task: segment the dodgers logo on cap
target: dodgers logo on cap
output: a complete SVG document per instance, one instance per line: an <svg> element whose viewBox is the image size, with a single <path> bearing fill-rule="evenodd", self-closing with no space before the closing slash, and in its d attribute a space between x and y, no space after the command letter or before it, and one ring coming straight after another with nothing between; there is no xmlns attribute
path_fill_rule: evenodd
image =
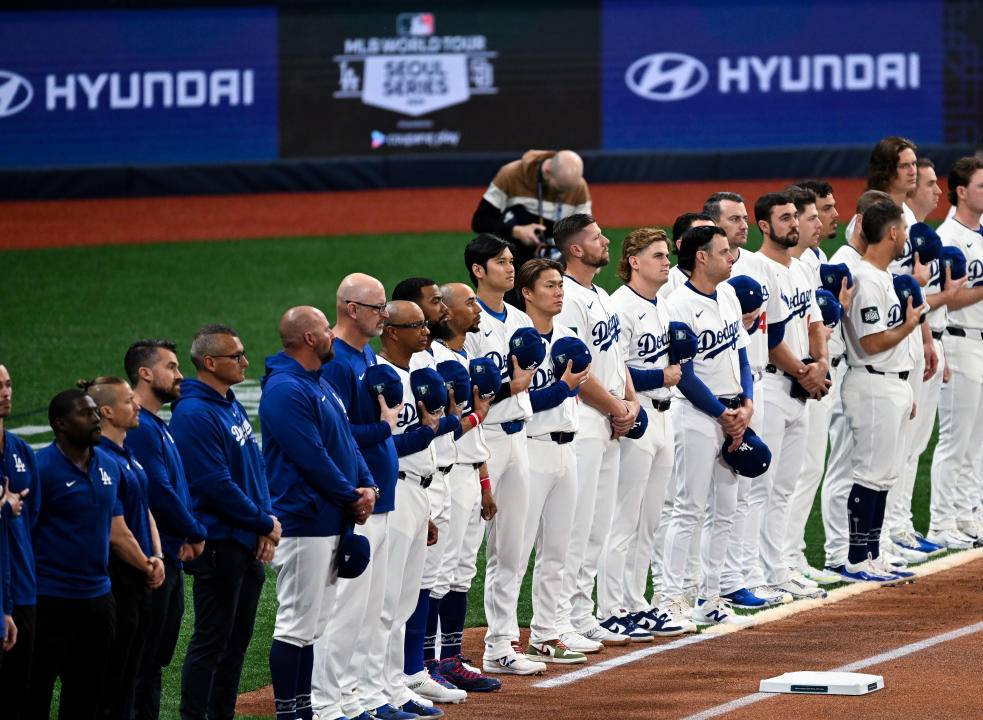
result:
<svg viewBox="0 0 983 720"><path fill-rule="evenodd" d="M745 430L741 443L735 451L728 450L733 440L730 436L725 437L722 449L722 459L733 468L736 473L745 477L757 477L766 472L770 465L771 459L771 453L769 449L757 434L750 427Z"/></svg>
<svg viewBox="0 0 983 720"><path fill-rule="evenodd" d="M644 434L648 425L648 417L644 408L640 408L639 413L633 426L626 434L625 437L632 439L640 439Z"/></svg>

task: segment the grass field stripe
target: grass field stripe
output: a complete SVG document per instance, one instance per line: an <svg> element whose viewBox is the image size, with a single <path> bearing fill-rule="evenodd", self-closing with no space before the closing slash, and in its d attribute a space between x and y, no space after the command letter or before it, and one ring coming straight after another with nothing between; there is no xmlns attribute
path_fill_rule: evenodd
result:
<svg viewBox="0 0 983 720"><path fill-rule="evenodd" d="M983 631L983 621L974 624L915 642L845 665L835 668L830 672L854 672L868 668L903 657L952 640ZM683 718L683 720L708 720L765 699L786 694L784 693L759 693L754 693Z"/></svg>
<svg viewBox="0 0 983 720"><path fill-rule="evenodd" d="M539 688L552 688L570 684L619 667L626 664L654 655L681 647L687 646L717 637L717 635L706 633L701 634L688 635L666 644L651 646L558 676L535 683L530 687Z"/></svg>

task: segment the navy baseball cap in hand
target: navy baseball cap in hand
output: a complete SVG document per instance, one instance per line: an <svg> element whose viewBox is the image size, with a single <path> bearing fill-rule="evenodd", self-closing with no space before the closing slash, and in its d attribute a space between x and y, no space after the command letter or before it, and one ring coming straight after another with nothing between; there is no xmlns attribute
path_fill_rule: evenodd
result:
<svg viewBox="0 0 983 720"><path fill-rule="evenodd" d="M349 523L339 542L338 559L338 576L347 579L355 578L361 575L369 563L371 554L369 541L365 536L354 533L353 529Z"/></svg>
<svg viewBox="0 0 983 720"><path fill-rule="evenodd" d="M443 379L446 388L454 392L455 403L459 405L464 404L464 413L471 412L472 386L470 374L463 364L455 360L446 360L437 364L437 371Z"/></svg>
<svg viewBox="0 0 983 720"><path fill-rule="evenodd" d="M820 279L822 287L837 297L841 289L843 279L846 278L848 287L853 287L853 278L848 266L844 263L836 264L820 264Z"/></svg>
<svg viewBox="0 0 983 720"><path fill-rule="evenodd" d="M908 233L912 252L918 252L920 263L927 264L938 259L943 246L940 237L932 227L923 222L917 222L910 226Z"/></svg>
<svg viewBox="0 0 983 720"><path fill-rule="evenodd" d="M471 359L469 365L471 381L478 389L479 396L484 399L492 398L496 395L501 387L502 381L501 371L493 359L486 357Z"/></svg>
<svg viewBox="0 0 983 720"><path fill-rule="evenodd" d="M893 274L893 280L894 288L901 305L902 311L906 310L908 298L912 298L912 305L913 309L919 308L923 303L923 297L921 289L914 277L906 274Z"/></svg>
<svg viewBox="0 0 983 720"><path fill-rule="evenodd" d="M567 336L556 339L552 345L550 352L554 373L554 377L558 380L565 372L568 361L572 361L572 372L578 373L587 368L591 361L591 354L586 344L577 337Z"/></svg>
<svg viewBox="0 0 983 720"><path fill-rule="evenodd" d="M722 448L722 459L733 468L737 474L747 477L758 477L768 470L771 460L771 453L769 449L757 434L750 427L746 429L738 449L732 452L728 449L732 442L731 436L726 436Z"/></svg>
<svg viewBox="0 0 983 720"><path fill-rule="evenodd" d="M843 308L832 292L821 288L816 290L815 299L821 311L824 325L828 327L835 327L837 323L841 320L843 312Z"/></svg>
<svg viewBox="0 0 983 720"><path fill-rule="evenodd" d="M381 394L388 407L393 409L401 407L403 401L403 385L399 376L391 366L383 364L366 367L364 384L374 399Z"/></svg>
<svg viewBox="0 0 983 720"><path fill-rule="evenodd" d="M437 412L447 404L448 397L443 379L435 369L428 367L413 370L410 377L411 389L416 400L423 403L427 411L432 414Z"/></svg>
<svg viewBox="0 0 983 720"><path fill-rule="evenodd" d="M670 321L668 330L670 339L669 344L670 364L680 364L694 358L698 350L698 338L694 331L687 324L680 321Z"/></svg>
<svg viewBox="0 0 983 720"><path fill-rule="evenodd" d="M940 253L940 288L944 291L945 277L945 268L949 269L953 280L964 278L967 274L967 264L965 256L960 249L952 246L944 246Z"/></svg>
<svg viewBox="0 0 983 720"><path fill-rule="evenodd" d="M509 342L509 354L507 368L511 372L512 364L511 358L515 356L521 369L526 370L536 369L544 361L546 354L546 342L534 327L522 327L515 331Z"/></svg>
<svg viewBox="0 0 983 720"><path fill-rule="evenodd" d="M759 283L752 278L746 275L740 275L729 278L727 281L734 289L741 306L742 314L746 314L758 310L764 302L763 292Z"/></svg>
<svg viewBox="0 0 983 720"><path fill-rule="evenodd" d="M644 434L648 425L648 417L644 408L640 408L639 413L633 426L626 434L625 437L632 439L640 439Z"/></svg>

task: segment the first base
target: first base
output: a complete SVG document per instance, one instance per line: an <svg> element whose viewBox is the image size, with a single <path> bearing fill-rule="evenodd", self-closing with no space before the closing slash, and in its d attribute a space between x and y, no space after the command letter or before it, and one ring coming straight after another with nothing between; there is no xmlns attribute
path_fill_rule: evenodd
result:
<svg viewBox="0 0 983 720"><path fill-rule="evenodd" d="M759 687L760 692L826 695L863 695L884 688L883 677L878 675L844 672L798 671L783 674L779 676L762 680Z"/></svg>

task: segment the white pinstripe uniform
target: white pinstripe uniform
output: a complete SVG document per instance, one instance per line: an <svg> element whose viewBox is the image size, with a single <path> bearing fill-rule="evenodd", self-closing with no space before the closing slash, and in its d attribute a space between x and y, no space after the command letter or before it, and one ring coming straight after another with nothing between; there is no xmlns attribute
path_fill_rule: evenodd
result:
<svg viewBox="0 0 983 720"><path fill-rule="evenodd" d="M386 697L362 697L363 703L368 707L375 707L390 702L399 707L411 699L403 671L405 626L416 607L420 593L425 560L430 505L426 489L420 484L424 478L433 477L436 471L434 446L432 442L425 449L399 458L399 472L406 475L396 482L395 510L390 513L388 544L389 552L386 591L382 613L383 625L391 628L386 653L384 672ZM410 386L410 370L395 365L379 355L378 363L391 365L403 382L403 401L394 435L402 434L419 421L416 402Z"/></svg>
<svg viewBox="0 0 983 720"><path fill-rule="evenodd" d="M942 386L939 399L939 438L932 467L931 530L936 531L957 529L959 522L972 522L974 509L980 505L979 470L979 444L975 441L983 414L983 302L976 303L948 313L948 324L942 339L952 376L950 382ZM945 245L959 248L966 255L968 278L967 287L978 287L983 281L983 235L950 218L938 228Z"/></svg>
<svg viewBox="0 0 983 720"><path fill-rule="evenodd" d="M621 586L613 582L605 584L605 594L598 594L599 616L605 618L624 610L635 612L650 610L651 606L644 597L649 568L674 460L674 437L672 421L664 403L671 401L670 387L636 392L641 404L646 411L649 423L645 434L639 439L622 438L618 496L615 507L615 517L624 518L625 523L614 523L603 565L612 577L622 576ZM612 300L621 320L623 351L629 367L642 370L663 369L669 365L668 319L663 312L664 301L648 300L626 284L613 293Z"/></svg>
<svg viewBox="0 0 983 720"><path fill-rule="evenodd" d="M767 498L767 489L761 486L760 478L754 479L738 476L739 481L736 507L733 522L733 529L727 547L720 585L724 594L765 584L759 561L759 541L761 524ZM758 433L766 425L766 404L760 401L764 369L768 362L768 324L783 321L787 316L787 309L771 284L771 279L758 254L742 250L731 269L731 277L746 275L757 281L762 288L763 304L757 323L757 330L749 336L747 354L754 381L755 402L751 425Z"/></svg>
<svg viewBox="0 0 983 720"><path fill-rule="evenodd" d="M852 475L853 435L843 409L842 398L842 389L848 366L845 358L846 346L842 321L829 340L828 346L831 364L835 363L832 374L833 382L830 393L833 397L833 406L830 414L829 435L830 449L827 467L821 490L821 504L825 535L826 566L839 567L847 562L849 542L849 531L847 517L847 502L853 483ZM847 264L856 283L855 273L862 257L859 251L846 243L836 251L830 259L831 264Z"/></svg>
<svg viewBox="0 0 983 720"><path fill-rule="evenodd" d="M500 658L511 654L511 641L518 636L517 606L521 579L525 569L525 562L521 556L529 495L529 468L527 442L522 426L532 415L528 391L493 404L484 423L484 438L489 450L488 470L499 513L486 524L486 569L484 603L488 626L485 638L485 658ZM532 321L526 314L506 303L503 313L495 313L482 303L478 332L468 334L463 348L470 358L490 357L502 371L504 383L508 382L508 343L513 333L521 327L533 327Z"/></svg>
<svg viewBox="0 0 983 720"><path fill-rule="evenodd" d="M681 599L691 537L702 521L708 502L713 504L701 543L700 598L710 599L720 594L720 572L737 502L738 475L720 458L724 437L723 429L717 421L682 397L676 417L674 477L676 489L673 513L667 529L663 568L663 592L666 599L672 601ZM740 305L732 287L723 282L712 297L698 292L687 283L676 290L666 301L664 310L667 317L684 322L692 328L699 338L699 350L693 361L694 373L717 397L737 397L741 392L739 350L748 346L748 337L742 323Z"/></svg>
<svg viewBox="0 0 983 720"><path fill-rule="evenodd" d="M761 523L760 564L766 583L772 586L779 585L790 579L784 553L789 514L789 501L798 481L809 432L807 402L791 397L790 392L792 381L770 362L761 384L762 396L759 401L765 405L765 422L759 433L773 455L769 470L754 484L766 492L767 498ZM789 268L761 254L760 259L770 276L769 285L771 293L779 295L789 314L785 324L783 342L795 358L804 359L810 356L809 329L811 323L821 322L821 313L814 300L815 278L811 269L799 260L792 258Z"/></svg>
<svg viewBox="0 0 983 720"><path fill-rule="evenodd" d="M595 626L593 593L595 576L599 583L620 582L620 578L609 578L598 574L599 561L609 538L615 498L618 489L619 441L611 439L612 430L609 419L584 401L579 404L580 429L574 444L577 458L578 496L568 550L560 608L560 632L589 630ZM588 347L592 353L591 382L599 383L617 398L624 398L627 371L620 342L620 318L605 290L599 287L584 287L567 275L564 279L564 300L562 312L554 318L554 325L568 326Z"/></svg>
<svg viewBox="0 0 983 720"><path fill-rule="evenodd" d="M567 550L576 507L577 487L577 462L574 444L564 436L577 433L579 426L579 398L571 395L556 407L533 413L525 428L530 450L530 493L522 556L526 562L534 546L536 554L532 586L532 613L530 643L534 645L559 637L558 607L561 596ZM550 352L553 344L558 338L574 336L573 332L561 325L554 323L553 332L546 338L548 343L546 359L536 372L529 391L538 390L551 386L560 379L554 375Z"/></svg>

